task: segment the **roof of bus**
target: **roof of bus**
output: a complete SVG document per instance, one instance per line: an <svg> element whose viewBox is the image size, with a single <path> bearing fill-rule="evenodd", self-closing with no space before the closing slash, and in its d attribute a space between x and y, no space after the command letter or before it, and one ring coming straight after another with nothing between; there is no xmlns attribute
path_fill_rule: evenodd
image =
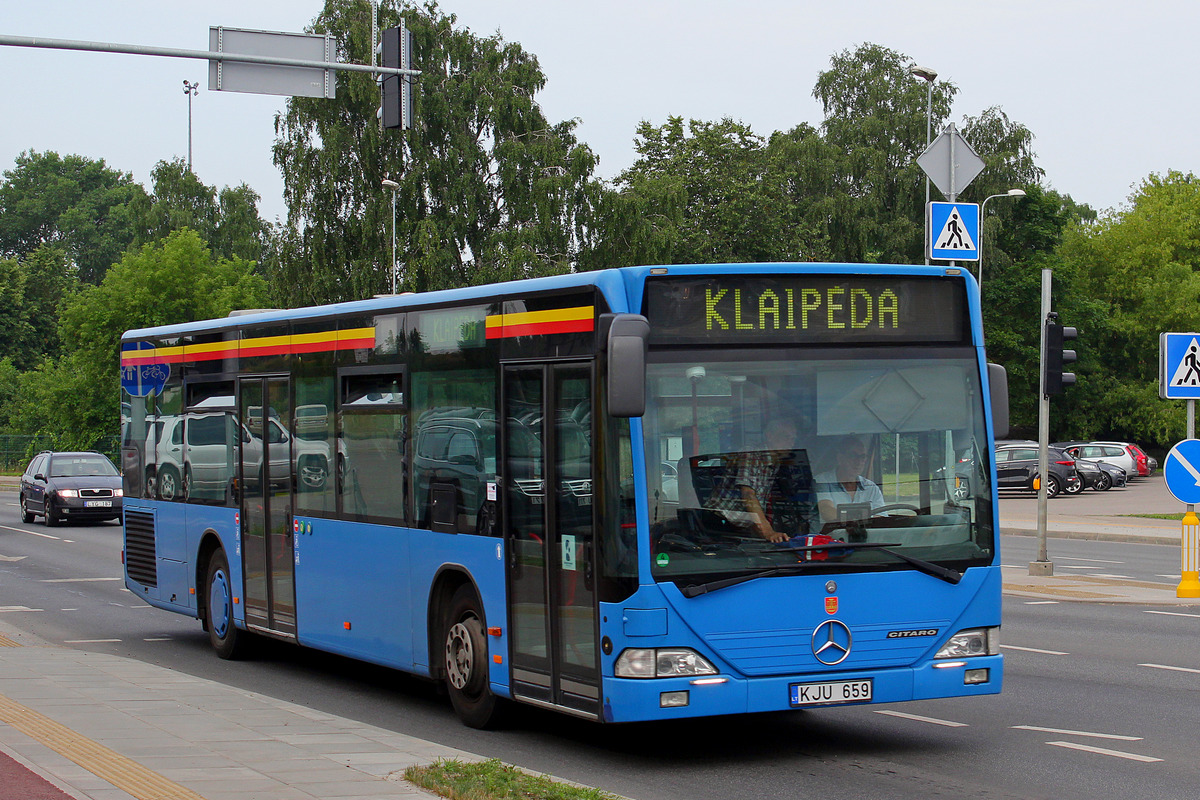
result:
<svg viewBox="0 0 1200 800"><path fill-rule="evenodd" d="M427 292L377 296L369 299L291 309L277 309L235 313L229 317L129 330L121 339L157 337L240 327L248 325L367 313L381 313L538 292L596 285L616 312L640 309L644 281L650 274L693 275L742 273L764 274L805 272L819 274L872 274L952 276L965 276L969 283L974 280L966 269L932 266L885 264L855 264L812 262L773 262L690 265L653 265L618 268Z"/></svg>

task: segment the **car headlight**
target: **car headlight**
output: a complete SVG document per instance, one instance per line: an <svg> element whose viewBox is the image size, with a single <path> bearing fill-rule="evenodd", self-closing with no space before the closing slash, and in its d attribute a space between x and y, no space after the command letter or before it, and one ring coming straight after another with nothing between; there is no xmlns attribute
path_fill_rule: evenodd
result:
<svg viewBox="0 0 1200 800"><path fill-rule="evenodd" d="M123 489L113 489L113 497L116 498L123 497Z"/></svg>
<svg viewBox="0 0 1200 800"><path fill-rule="evenodd" d="M59 489L56 493L59 497L68 498L77 498L79 495L78 490L74 489Z"/></svg>
<svg viewBox="0 0 1200 800"><path fill-rule="evenodd" d="M999 627L989 627L963 630L952 636L935 655L935 659L957 658L999 654Z"/></svg>
<svg viewBox="0 0 1200 800"><path fill-rule="evenodd" d="M615 663L614 672L617 677L630 678L654 678L677 677L717 674L718 670L707 660L699 654L688 648L628 648L622 652Z"/></svg>

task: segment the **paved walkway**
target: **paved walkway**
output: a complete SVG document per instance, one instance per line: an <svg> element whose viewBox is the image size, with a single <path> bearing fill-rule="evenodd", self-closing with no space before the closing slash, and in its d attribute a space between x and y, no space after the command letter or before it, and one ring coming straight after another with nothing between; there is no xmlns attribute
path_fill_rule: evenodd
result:
<svg viewBox="0 0 1200 800"><path fill-rule="evenodd" d="M426 800L433 795L403 780L404 768L446 758L479 760L478 756L132 659L50 645L0 623L0 799L5 800L130 800L308 800L315 798L390 800Z"/></svg>

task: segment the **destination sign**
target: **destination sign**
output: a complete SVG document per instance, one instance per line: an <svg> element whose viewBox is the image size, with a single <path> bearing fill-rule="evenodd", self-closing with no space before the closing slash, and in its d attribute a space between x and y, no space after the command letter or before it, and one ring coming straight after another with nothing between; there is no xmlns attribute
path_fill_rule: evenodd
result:
<svg viewBox="0 0 1200 800"><path fill-rule="evenodd" d="M801 343L805 344L880 343L963 343L969 341L964 283L950 278L909 276L819 275L738 275L652 278L647 282L645 314L650 322L652 344Z"/></svg>

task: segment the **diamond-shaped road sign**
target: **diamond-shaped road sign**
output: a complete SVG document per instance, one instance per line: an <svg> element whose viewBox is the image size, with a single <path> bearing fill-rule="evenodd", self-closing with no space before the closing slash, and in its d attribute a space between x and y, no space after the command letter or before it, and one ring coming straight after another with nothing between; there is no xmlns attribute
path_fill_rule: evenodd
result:
<svg viewBox="0 0 1200 800"><path fill-rule="evenodd" d="M949 123L946 128L917 159L918 164L942 193L951 199L967 187L972 180L983 170L986 165L966 140L955 128L954 123Z"/></svg>

